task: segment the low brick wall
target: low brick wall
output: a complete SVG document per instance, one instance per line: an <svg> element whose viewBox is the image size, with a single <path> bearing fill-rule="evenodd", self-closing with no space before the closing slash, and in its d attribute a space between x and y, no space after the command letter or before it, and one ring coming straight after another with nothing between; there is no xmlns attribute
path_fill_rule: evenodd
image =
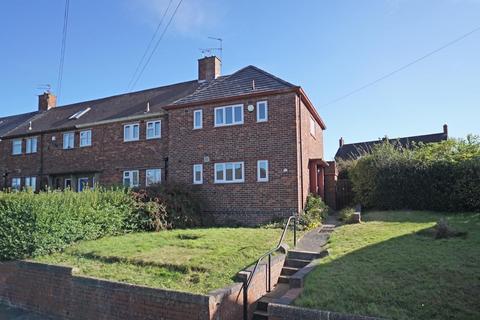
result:
<svg viewBox="0 0 480 320"><path fill-rule="evenodd" d="M241 283L236 283L227 288L215 291L207 295L200 295L115 282L80 276L72 276L72 268L48 265L25 261L0 263L0 302L4 302L14 306L64 319L154 319L171 320L195 319L202 320L243 319L243 295ZM263 264L254 276L249 292L249 311L252 313L256 300L266 293L266 278L265 267ZM276 283L285 257L282 255L274 259L274 265L272 269L272 285ZM249 272L240 272L239 277L244 277Z"/></svg>
<svg viewBox="0 0 480 320"><path fill-rule="evenodd" d="M333 312L310 309L295 307L286 305L276 304L271 303L268 307L269 320L382 320L381 318L369 317L365 316L355 315L342 314Z"/></svg>

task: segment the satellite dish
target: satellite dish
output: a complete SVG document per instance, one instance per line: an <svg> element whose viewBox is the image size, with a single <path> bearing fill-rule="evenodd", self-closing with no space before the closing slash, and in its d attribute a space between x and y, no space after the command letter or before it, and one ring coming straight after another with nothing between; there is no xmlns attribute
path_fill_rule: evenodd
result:
<svg viewBox="0 0 480 320"><path fill-rule="evenodd" d="M247 109L249 112L253 112L254 110L254 106L250 104L251 105L248 105Z"/></svg>

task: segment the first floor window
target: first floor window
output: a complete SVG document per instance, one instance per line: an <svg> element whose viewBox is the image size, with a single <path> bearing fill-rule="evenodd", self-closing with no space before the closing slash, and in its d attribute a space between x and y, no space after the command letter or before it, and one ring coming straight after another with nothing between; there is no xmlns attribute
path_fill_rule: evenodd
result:
<svg viewBox="0 0 480 320"><path fill-rule="evenodd" d="M257 122L266 122L268 119L268 106L267 101L259 101L261 102L257 102Z"/></svg>
<svg viewBox="0 0 480 320"><path fill-rule="evenodd" d="M14 155L18 155L22 154L22 141L21 139L17 139L12 141L12 154Z"/></svg>
<svg viewBox="0 0 480 320"><path fill-rule="evenodd" d="M138 124L133 124L125 125L124 128L124 141L134 141L139 140L139 124L137 123Z"/></svg>
<svg viewBox="0 0 480 320"><path fill-rule="evenodd" d="M193 166L193 184L202 184L203 182L203 165L201 164L196 164L194 165Z"/></svg>
<svg viewBox="0 0 480 320"><path fill-rule="evenodd" d="M226 126L230 125L243 124L243 105L235 105L231 106L228 106L215 108L215 126Z"/></svg>
<svg viewBox="0 0 480 320"><path fill-rule="evenodd" d="M11 186L13 190L20 190L21 186L21 178L12 178L12 181Z"/></svg>
<svg viewBox="0 0 480 320"><path fill-rule="evenodd" d="M74 133L72 132L68 132L70 133L64 133L63 136L63 149L70 149L74 148Z"/></svg>
<svg viewBox="0 0 480 320"><path fill-rule="evenodd" d="M215 163L215 183L229 183L244 182L244 162L231 162L227 163Z"/></svg>
<svg viewBox="0 0 480 320"><path fill-rule="evenodd" d="M153 121L147 122L147 131L146 135L147 139L150 139L161 138L161 121L159 120L157 121Z"/></svg>
<svg viewBox="0 0 480 320"><path fill-rule="evenodd" d="M257 162L257 181L261 182L265 182L268 181L268 160L260 160L258 161Z"/></svg>
<svg viewBox="0 0 480 320"><path fill-rule="evenodd" d="M36 153L37 151L37 137L33 137L31 138L27 138L26 141L26 152L27 154Z"/></svg>
<svg viewBox="0 0 480 320"><path fill-rule="evenodd" d="M146 186L149 186L162 183L161 182L161 169L150 169L146 170Z"/></svg>
<svg viewBox="0 0 480 320"><path fill-rule="evenodd" d="M36 189L36 181L37 181L36 177L26 177L25 180L25 186L33 190L34 192Z"/></svg>
<svg viewBox="0 0 480 320"><path fill-rule="evenodd" d="M139 172L138 170L134 170L132 171L124 171L123 176L123 185L127 187L135 187L139 186Z"/></svg>
<svg viewBox="0 0 480 320"><path fill-rule="evenodd" d="M316 122L311 116L310 121L310 134L315 137L316 133Z"/></svg>
<svg viewBox="0 0 480 320"><path fill-rule="evenodd" d="M194 113L194 124L193 128L196 129L201 129L203 126L203 112L200 108L200 110L195 110Z"/></svg>
<svg viewBox="0 0 480 320"><path fill-rule="evenodd" d="M80 131L80 147L84 147L91 146L92 144L92 131L90 130Z"/></svg>

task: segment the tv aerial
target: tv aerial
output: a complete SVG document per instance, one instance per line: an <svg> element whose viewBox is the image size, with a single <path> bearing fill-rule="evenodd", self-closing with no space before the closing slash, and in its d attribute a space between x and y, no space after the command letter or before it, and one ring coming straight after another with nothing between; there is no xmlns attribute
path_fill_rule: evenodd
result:
<svg viewBox="0 0 480 320"><path fill-rule="evenodd" d="M210 36L206 38L213 40L218 41L219 45L218 47L201 48L199 49L204 57L215 55L217 52L220 59L221 60L222 60L223 50L223 38L213 37Z"/></svg>

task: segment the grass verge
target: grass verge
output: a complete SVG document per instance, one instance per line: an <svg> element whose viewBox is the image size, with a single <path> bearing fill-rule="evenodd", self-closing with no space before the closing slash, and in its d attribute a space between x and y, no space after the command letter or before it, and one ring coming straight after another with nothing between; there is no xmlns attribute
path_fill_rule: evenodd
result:
<svg viewBox="0 0 480 320"><path fill-rule="evenodd" d="M155 233L138 233L115 237L109 237L93 241L83 241L68 248L63 252L35 258L35 261L40 262L74 267L74 272L78 274L130 283L197 293L207 293L212 290L223 287L234 282L233 278L237 272L255 262L260 255L276 246L281 233L282 229L252 228L208 228L204 229L173 230ZM289 240L291 243L292 235L289 231Z"/></svg>
<svg viewBox="0 0 480 320"><path fill-rule="evenodd" d="M477 300L480 295L480 214L444 214L428 212L371 212L361 217L366 223L351 225L345 225L336 229L328 244L330 256L322 260L320 265L307 276L304 293L294 302L298 306L347 313L384 317L391 319L480 319L480 305ZM467 236L454 238L437 240L418 231L432 228L442 216L455 229L468 232Z"/></svg>

